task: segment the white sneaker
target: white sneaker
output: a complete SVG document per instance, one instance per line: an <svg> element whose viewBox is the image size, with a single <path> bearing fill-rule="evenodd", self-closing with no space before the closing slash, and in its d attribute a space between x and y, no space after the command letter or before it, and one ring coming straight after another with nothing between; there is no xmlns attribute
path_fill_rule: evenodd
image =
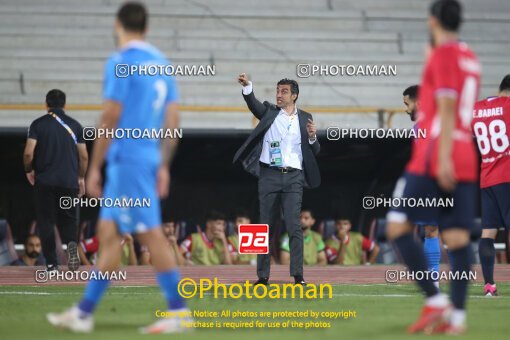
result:
<svg viewBox="0 0 510 340"><path fill-rule="evenodd" d="M181 315L187 315L191 312L186 308L181 308L183 309L173 310L168 312L175 313L176 316L167 318L163 318L148 326L139 329L141 334L161 334L176 333L180 333L193 330L193 328L188 324L193 322L193 318L186 316Z"/></svg>
<svg viewBox="0 0 510 340"><path fill-rule="evenodd" d="M91 315L87 316L83 316L83 313L79 310L77 306L74 306L60 314L56 313L48 313L47 318L48 322L54 326L63 328L68 329L74 332L85 333L89 333L93 331L94 325L93 317Z"/></svg>

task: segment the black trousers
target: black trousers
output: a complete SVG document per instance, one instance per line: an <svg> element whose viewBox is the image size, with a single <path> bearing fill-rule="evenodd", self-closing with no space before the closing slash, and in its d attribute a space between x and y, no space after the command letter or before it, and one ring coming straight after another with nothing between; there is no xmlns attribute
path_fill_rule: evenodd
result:
<svg viewBox="0 0 510 340"><path fill-rule="evenodd" d="M48 265L52 264L57 265L57 257L54 227L57 226L63 245L73 241L78 242L78 207L74 207L69 209L62 209L60 206L61 197L69 197L74 198L78 196L78 189L66 188L45 185L36 183L34 189L35 197L36 219L37 227L42 244L42 249Z"/></svg>
<svg viewBox="0 0 510 340"><path fill-rule="evenodd" d="M270 231L270 240L274 234L273 228L280 212L283 211L283 217L289 237L290 253L290 276L303 276L303 233L300 223L300 213L302 202L304 179L303 171L299 170L287 173L282 173L272 169L261 167L258 184L260 215L260 223L269 225ZM270 272L270 251L269 254L259 254L257 257L257 274L259 278L269 278Z"/></svg>

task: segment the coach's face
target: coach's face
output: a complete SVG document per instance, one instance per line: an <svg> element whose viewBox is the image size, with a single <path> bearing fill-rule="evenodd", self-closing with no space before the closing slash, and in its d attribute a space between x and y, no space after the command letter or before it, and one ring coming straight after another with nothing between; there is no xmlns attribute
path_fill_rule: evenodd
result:
<svg viewBox="0 0 510 340"><path fill-rule="evenodd" d="M297 98L297 95L291 93L291 86L287 84L288 85L277 85L276 96L277 107L283 108L293 104L295 99Z"/></svg>

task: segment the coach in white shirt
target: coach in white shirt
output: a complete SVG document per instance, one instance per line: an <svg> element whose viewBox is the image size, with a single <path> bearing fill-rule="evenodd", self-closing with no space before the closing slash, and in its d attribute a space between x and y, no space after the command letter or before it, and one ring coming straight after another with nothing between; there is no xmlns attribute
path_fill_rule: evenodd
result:
<svg viewBox="0 0 510 340"><path fill-rule="evenodd" d="M270 228L270 235L274 235L272 227L276 220L281 208L289 236L290 246L290 275L294 277L295 283L306 284L303 277L303 236L299 218L301 207L303 188L314 188L320 185L320 172L315 158L321 148L316 136L316 128L311 114L297 108L296 103L299 93L299 87L296 81L287 79L280 80L277 84L276 105L266 102L262 103L254 96L252 84L245 74L240 74L238 81L243 87L243 96L250 110L260 121L249 137L234 156L234 162L240 161L245 170L259 178L258 183L260 210L260 223L269 224ZM257 270L258 280L255 284L267 284L270 272L270 254L257 256Z"/></svg>

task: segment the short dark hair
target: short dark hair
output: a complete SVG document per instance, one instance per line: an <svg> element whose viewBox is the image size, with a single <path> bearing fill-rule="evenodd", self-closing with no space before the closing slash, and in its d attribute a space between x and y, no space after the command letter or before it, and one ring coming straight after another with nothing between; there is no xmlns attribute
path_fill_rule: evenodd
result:
<svg viewBox="0 0 510 340"><path fill-rule="evenodd" d="M58 89L52 89L47 93L46 98L46 103L49 108L57 108L61 109L65 106L66 100L66 96L64 92Z"/></svg>
<svg viewBox="0 0 510 340"><path fill-rule="evenodd" d="M500 84L499 89L500 92L505 91L510 91L510 74L509 74L505 76Z"/></svg>
<svg viewBox="0 0 510 340"><path fill-rule="evenodd" d="M405 89L403 93L403 96L410 96L408 97L412 100L416 100L418 96L419 90L419 85L412 85Z"/></svg>
<svg viewBox="0 0 510 340"><path fill-rule="evenodd" d="M235 214L235 219L240 218L247 218L251 220L251 218L247 210L245 209L239 209Z"/></svg>
<svg viewBox="0 0 510 340"><path fill-rule="evenodd" d="M41 241L40 237L39 236L39 235L32 233L33 234L29 234L25 239L24 245L25 247L27 246L30 239L36 237Z"/></svg>
<svg viewBox="0 0 510 340"><path fill-rule="evenodd" d="M293 80L285 78L283 79L282 79L277 83L277 87L279 85L290 85L291 90L291 94L296 94L297 96L295 100L294 99L294 104L297 100L299 95L299 87L298 83L294 80Z"/></svg>
<svg viewBox="0 0 510 340"><path fill-rule="evenodd" d="M162 219L162 223L164 224L167 223L176 223L176 220L172 217L166 217Z"/></svg>
<svg viewBox="0 0 510 340"><path fill-rule="evenodd" d="M226 216L222 213L218 211L213 210L209 212L208 212L205 219L206 222L210 221L214 221L221 220L226 221Z"/></svg>
<svg viewBox="0 0 510 340"><path fill-rule="evenodd" d="M314 218L315 218L313 211L309 208L302 208L301 211L301 213L307 212L310 213L311 217Z"/></svg>
<svg viewBox="0 0 510 340"><path fill-rule="evenodd" d="M148 16L145 7L142 3L136 2L128 2L121 6L121 7L117 13L117 18L121 24L123 28L127 31L139 33L143 33L147 26Z"/></svg>
<svg viewBox="0 0 510 340"><path fill-rule="evenodd" d="M437 18L442 28L448 31L457 32L461 24L462 20L462 7L460 3L456 0L437 0L433 2L430 8L430 15Z"/></svg>

